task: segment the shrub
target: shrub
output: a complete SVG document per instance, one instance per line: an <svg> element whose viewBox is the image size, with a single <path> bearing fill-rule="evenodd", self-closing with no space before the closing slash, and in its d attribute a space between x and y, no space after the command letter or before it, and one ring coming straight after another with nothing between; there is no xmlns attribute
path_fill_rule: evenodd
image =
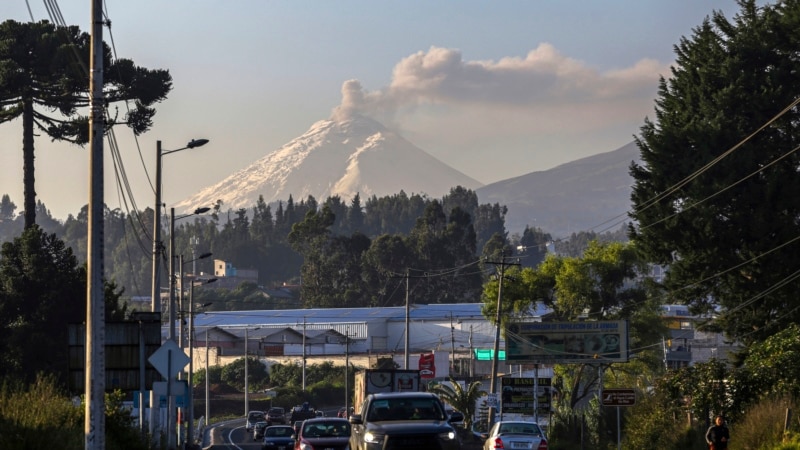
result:
<svg viewBox="0 0 800 450"><path fill-rule="evenodd" d="M784 435L784 425L786 409L790 408L796 412L798 404L789 397L773 398L764 399L749 408L745 416L731 427L731 443L728 447L732 450L747 449L780 448L784 449L797 448L798 439L792 434ZM796 420L793 427L796 432L798 427ZM782 443L795 446L778 446Z"/></svg>

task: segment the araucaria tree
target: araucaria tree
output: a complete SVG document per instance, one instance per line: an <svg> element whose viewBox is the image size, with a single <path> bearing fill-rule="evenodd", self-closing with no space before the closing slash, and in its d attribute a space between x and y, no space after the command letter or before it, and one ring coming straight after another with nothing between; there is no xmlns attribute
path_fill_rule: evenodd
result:
<svg viewBox="0 0 800 450"><path fill-rule="evenodd" d="M670 78L661 80L654 121L646 121L637 140L643 161L631 167L634 180L632 217L637 221L630 233L650 260L670 267L665 281L673 300L691 305L696 313L717 311L719 315L710 326L746 343L760 341L800 319L795 278L800 261L797 238L800 233L800 155L798 151L800 116L800 57L800 1L790 0L759 6L755 0L740 1L740 12L731 20L716 12L675 47L677 58Z"/></svg>
<svg viewBox="0 0 800 450"><path fill-rule="evenodd" d="M62 140L81 145L88 143L89 135L87 109L90 103L89 88L90 34L81 32L76 26L62 27L46 22L24 23L8 20L0 24L0 123L5 123L21 117L23 128L23 157L24 209L25 227L29 229L35 222L36 196L34 182L34 133L37 128L54 140ZM138 135L151 127L155 110L152 105L165 99L172 86L171 75L165 70L150 70L135 66L133 61L124 59L112 60L109 46L103 45L103 79L106 105L122 101L132 102L123 117L107 115L107 128L119 122L126 124Z"/></svg>

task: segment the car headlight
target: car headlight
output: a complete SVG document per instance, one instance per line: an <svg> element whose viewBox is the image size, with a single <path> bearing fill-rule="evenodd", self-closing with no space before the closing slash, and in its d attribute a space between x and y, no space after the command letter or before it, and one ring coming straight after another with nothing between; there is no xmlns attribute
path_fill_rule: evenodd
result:
<svg viewBox="0 0 800 450"><path fill-rule="evenodd" d="M302 450L313 450L313 447L308 444L304 442L301 442L299 446L299 449Z"/></svg>
<svg viewBox="0 0 800 450"><path fill-rule="evenodd" d="M449 441L457 439L456 438L456 433L453 431L447 431L449 432L441 433L439 434L439 438L443 440Z"/></svg>
<svg viewBox="0 0 800 450"><path fill-rule="evenodd" d="M371 432L366 432L364 435L364 441L367 443L381 444L383 441L385 436L383 434L379 434Z"/></svg>

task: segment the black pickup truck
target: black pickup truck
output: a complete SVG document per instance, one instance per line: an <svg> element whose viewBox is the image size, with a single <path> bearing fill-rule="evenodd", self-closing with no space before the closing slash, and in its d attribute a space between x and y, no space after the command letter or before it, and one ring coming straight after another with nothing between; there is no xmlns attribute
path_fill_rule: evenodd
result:
<svg viewBox="0 0 800 450"><path fill-rule="evenodd" d="M435 394L422 392L395 392L393 393L379 393L368 395L364 401L359 414L351 415L350 420L352 431L350 441L351 450L405 449L448 450L460 450L460 444L455 430L451 423L463 420L461 413L454 413L448 417L442 401Z"/></svg>

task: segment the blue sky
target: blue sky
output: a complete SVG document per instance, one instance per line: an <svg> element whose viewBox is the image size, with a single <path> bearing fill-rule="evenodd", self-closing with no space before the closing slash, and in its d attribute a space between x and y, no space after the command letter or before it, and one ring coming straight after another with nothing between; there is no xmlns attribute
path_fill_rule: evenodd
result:
<svg viewBox="0 0 800 450"><path fill-rule="evenodd" d="M376 118L437 158L481 182L489 183L549 168L579 158L616 149L632 141L646 116L651 116L659 75L668 76L675 44L716 9L731 18L739 8L733 0L480 1L244 0L105 0L111 30L104 29L104 40L112 42L118 55L145 67L170 70L175 88L158 109L153 129L136 140L125 127L115 131L137 208L152 207L153 194L145 171L154 172L156 140L161 140L165 149L181 148L192 138L210 138L207 146L164 157L163 199L168 206L244 167L306 131L314 122L354 111ZM76 213L88 202L88 157L86 149L40 137L36 141L36 188L38 196L59 220ZM9 194L19 208L22 204L21 122L0 125L0 194ZM47 10L41 0L5 0L0 3L0 18L22 21L49 19ZM59 3L64 21L89 32L91 0L72 0ZM112 208L120 206L111 158L107 156L105 200Z"/></svg>

